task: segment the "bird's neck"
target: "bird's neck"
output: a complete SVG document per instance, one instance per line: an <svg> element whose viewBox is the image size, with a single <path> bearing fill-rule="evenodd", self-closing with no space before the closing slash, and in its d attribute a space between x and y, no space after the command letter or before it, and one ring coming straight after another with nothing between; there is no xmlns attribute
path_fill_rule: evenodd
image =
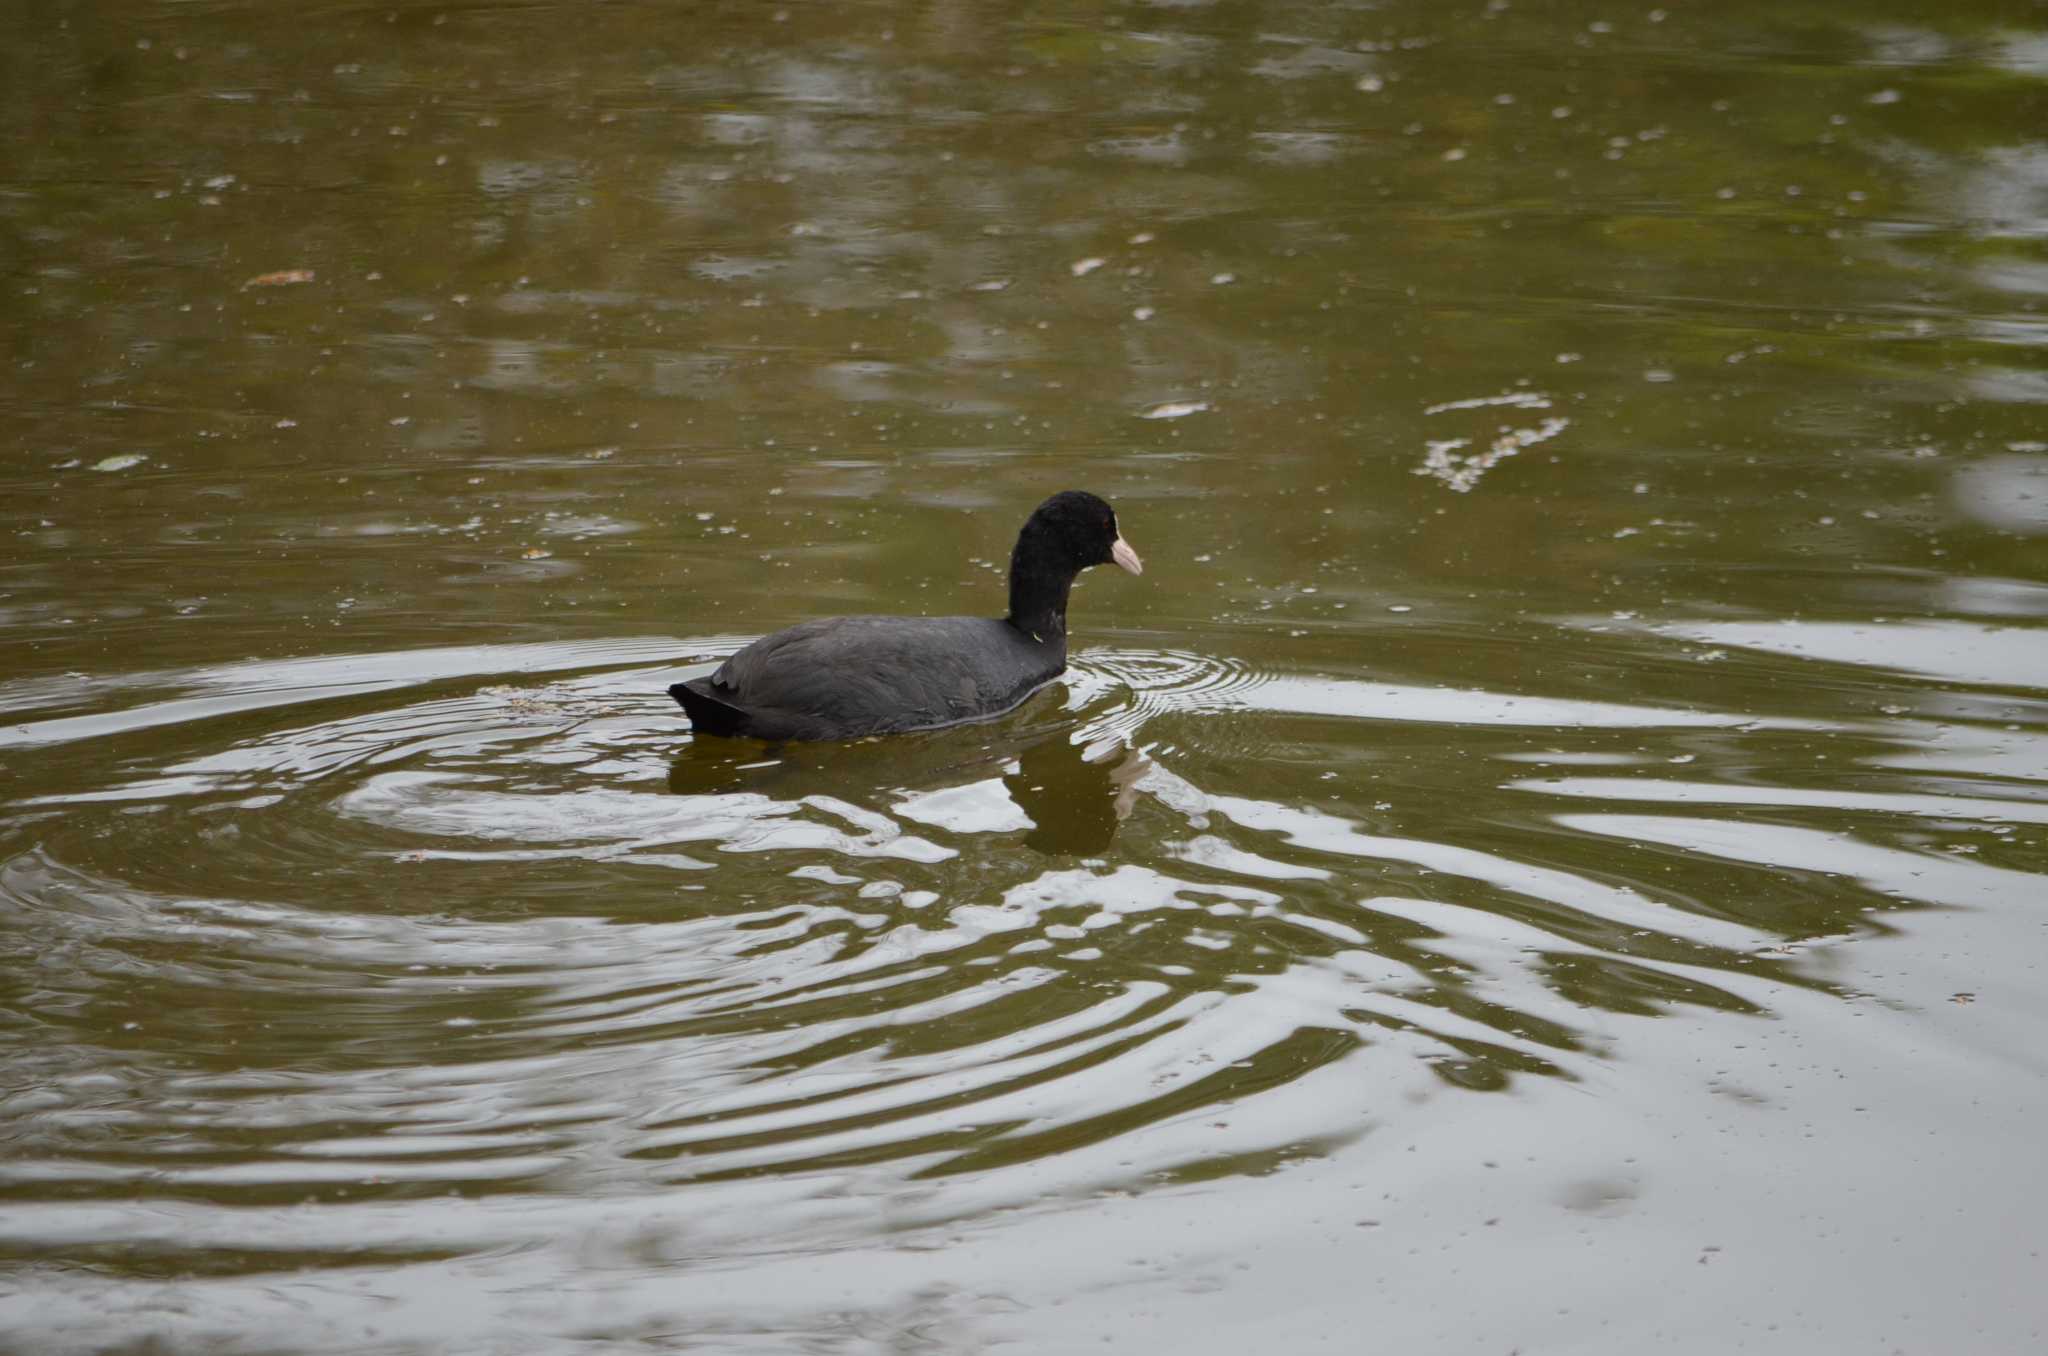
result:
<svg viewBox="0 0 2048 1356"><path fill-rule="evenodd" d="M1019 539L1011 560L1008 622L1040 643L1064 643L1069 595L1076 571L1050 557L1050 552L1028 536Z"/></svg>

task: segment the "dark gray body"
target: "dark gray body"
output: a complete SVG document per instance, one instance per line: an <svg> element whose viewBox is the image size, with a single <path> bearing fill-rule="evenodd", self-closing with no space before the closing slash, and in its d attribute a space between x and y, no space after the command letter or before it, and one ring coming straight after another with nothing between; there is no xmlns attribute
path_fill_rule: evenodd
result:
<svg viewBox="0 0 2048 1356"><path fill-rule="evenodd" d="M735 654L710 676L673 685L668 691L686 709L697 732L775 740L844 739L933 728L991 717L1012 709L1065 671L1066 639L1062 632L1035 639L1006 620L962 617L922 618L855 616L807 622L764 637Z"/></svg>

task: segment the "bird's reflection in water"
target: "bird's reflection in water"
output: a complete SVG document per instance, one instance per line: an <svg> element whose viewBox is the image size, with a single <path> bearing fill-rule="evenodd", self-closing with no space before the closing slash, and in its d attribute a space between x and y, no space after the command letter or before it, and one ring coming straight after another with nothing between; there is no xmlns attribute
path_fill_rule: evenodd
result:
<svg viewBox="0 0 2048 1356"><path fill-rule="evenodd" d="M792 801L816 794L865 803L903 793L995 782L1030 822L1022 843L1043 854L1096 855L1107 848L1136 803L1137 784L1151 763L1143 754L1112 735L1085 745L1074 742L1076 720L1029 721L846 743L769 744L747 739L695 737L679 749L670 768L669 789L679 795L710 795L749 792Z"/></svg>
<svg viewBox="0 0 2048 1356"><path fill-rule="evenodd" d="M1107 848L1136 803L1137 783L1149 764L1143 753L1111 737L1084 748L1061 734L1026 747L1003 779L1004 788L1034 824L1024 838L1025 845L1046 854L1097 855Z"/></svg>
<svg viewBox="0 0 2048 1356"><path fill-rule="evenodd" d="M754 740L698 736L687 740L679 749L669 768L669 787L672 793L683 795L713 795L751 791L771 794L787 776L789 767L786 749Z"/></svg>

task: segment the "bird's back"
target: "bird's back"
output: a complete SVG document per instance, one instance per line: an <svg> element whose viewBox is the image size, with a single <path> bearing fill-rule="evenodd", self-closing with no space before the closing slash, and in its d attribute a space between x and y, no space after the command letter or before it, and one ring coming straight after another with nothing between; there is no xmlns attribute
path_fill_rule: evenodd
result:
<svg viewBox="0 0 2048 1356"><path fill-rule="evenodd" d="M830 739L930 728L996 715L1011 708L1064 671L1064 637L1035 642L1004 620L965 617L917 618L863 616L812 621L766 636L729 658L714 674L670 689L692 717L693 725L710 733L752 735L763 738Z"/></svg>

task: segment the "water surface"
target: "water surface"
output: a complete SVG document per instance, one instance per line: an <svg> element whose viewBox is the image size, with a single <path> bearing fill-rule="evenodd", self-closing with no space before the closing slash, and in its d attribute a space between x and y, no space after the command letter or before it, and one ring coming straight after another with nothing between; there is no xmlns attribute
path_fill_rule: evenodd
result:
<svg viewBox="0 0 2048 1356"><path fill-rule="evenodd" d="M1414 4L261 6L127 1L39 9L0 52L0 430L0 1227L7 1343L45 1353L1286 1350L2014 1352L2041 1346L2048 996L2048 13L2038 5L1602 7ZM1068 485L1111 497L1148 572L1083 580L1067 680L997 723L858 745L697 742L662 690L771 628L837 612L990 612L1023 514Z"/></svg>

